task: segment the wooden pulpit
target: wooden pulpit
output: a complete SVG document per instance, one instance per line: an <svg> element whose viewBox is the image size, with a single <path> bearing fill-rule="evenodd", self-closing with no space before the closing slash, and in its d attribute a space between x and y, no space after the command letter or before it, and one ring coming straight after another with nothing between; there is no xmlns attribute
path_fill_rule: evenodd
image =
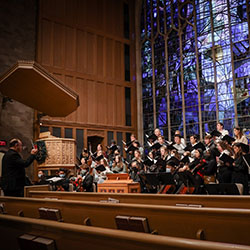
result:
<svg viewBox="0 0 250 250"><path fill-rule="evenodd" d="M46 146L47 152L47 156L45 162L38 164L38 170L48 170L49 173L52 174L52 171L56 171L60 168L68 169L72 172L76 171L75 170L76 156L76 143L74 139L66 138L59 138L52 136L51 136L49 132L45 132L40 134L40 139L44 141ZM47 138L46 136L47 133Z"/></svg>

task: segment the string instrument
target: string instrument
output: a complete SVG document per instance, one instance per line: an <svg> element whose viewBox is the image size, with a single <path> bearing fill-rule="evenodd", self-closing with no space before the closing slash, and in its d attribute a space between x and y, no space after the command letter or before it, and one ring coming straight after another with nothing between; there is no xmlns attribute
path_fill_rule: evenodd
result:
<svg viewBox="0 0 250 250"><path fill-rule="evenodd" d="M173 194L176 189L176 186L172 184L173 185L163 185L159 191L158 190L158 194Z"/></svg>
<svg viewBox="0 0 250 250"><path fill-rule="evenodd" d="M77 178L79 179L76 179L73 183L75 187L75 191L78 192L83 192L84 191L82 185L82 178Z"/></svg>
<svg viewBox="0 0 250 250"><path fill-rule="evenodd" d="M92 151L92 147L90 142L88 143L89 145L89 150L91 157L93 155Z"/></svg>
<svg viewBox="0 0 250 250"><path fill-rule="evenodd" d="M189 186L187 186L183 183L182 183L178 190L177 189L176 194L191 194L195 191L195 187L187 185ZM203 166L205 162L203 162L203 158L190 172L193 174L196 170Z"/></svg>
<svg viewBox="0 0 250 250"><path fill-rule="evenodd" d="M163 185L160 189L158 193L161 194L173 194L176 190L176 185L172 184L168 185ZM177 173L179 169L183 167L183 164L181 164L177 167L176 168L172 174L173 176Z"/></svg>
<svg viewBox="0 0 250 250"><path fill-rule="evenodd" d="M190 171L193 175L195 171L198 170L199 172L198 168L199 169L205 165L207 163L205 159L201 159L199 163Z"/></svg>
<svg viewBox="0 0 250 250"><path fill-rule="evenodd" d="M123 143L125 148L127 148L136 140L132 140L128 142L126 142L122 140L122 144Z"/></svg>
<svg viewBox="0 0 250 250"><path fill-rule="evenodd" d="M87 165L90 167L92 163L92 158L90 156L87 161Z"/></svg>
<svg viewBox="0 0 250 250"><path fill-rule="evenodd" d="M65 189L60 185L61 186L57 186L57 191L65 191Z"/></svg>
<svg viewBox="0 0 250 250"><path fill-rule="evenodd" d="M195 188L196 187L187 187L183 184L182 184L178 191L177 190L176 194L192 194L194 192Z"/></svg>

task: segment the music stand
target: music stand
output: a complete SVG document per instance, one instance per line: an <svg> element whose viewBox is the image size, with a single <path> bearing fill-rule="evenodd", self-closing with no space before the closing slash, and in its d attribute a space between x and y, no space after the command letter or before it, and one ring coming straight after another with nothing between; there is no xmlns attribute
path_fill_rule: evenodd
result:
<svg viewBox="0 0 250 250"><path fill-rule="evenodd" d="M205 184L205 187L208 193L208 194L217 195L240 195L239 191L236 185L237 184L229 183L221 183L219 184Z"/></svg>
<svg viewBox="0 0 250 250"><path fill-rule="evenodd" d="M145 173L146 180L148 183L149 184L153 186L157 186L161 184L160 183L158 176L158 173Z"/></svg>
<svg viewBox="0 0 250 250"><path fill-rule="evenodd" d="M178 172L175 176L175 178L177 182L181 182L187 187L193 187L195 184L194 178L192 174L188 171L183 171L185 172Z"/></svg>
<svg viewBox="0 0 250 250"><path fill-rule="evenodd" d="M159 191L158 189L158 194L173 194L175 192L176 188L176 184L174 179L174 175L171 174L173 173L160 172L162 173L158 173L158 178L160 182L161 185Z"/></svg>
<svg viewBox="0 0 250 250"><path fill-rule="evenodd" d="M155 177L156 174L154 173L152 173L152 176L145 176L150 174L148 174L142 173L144 174L139 174L140 181L141 183L142 188L143 186L146 187L147 191L147 192L152 193L156 193L157 191L157 187L158 189L159 182Z"/></svg>
<svg viewBox="0 0 250 250"><path fill-rule="evenodd" d="M163 173L158 173L158 176L157 177L161 185L170 185L175 184L174 177L171 173L167 173L161 172Z"/></svg>

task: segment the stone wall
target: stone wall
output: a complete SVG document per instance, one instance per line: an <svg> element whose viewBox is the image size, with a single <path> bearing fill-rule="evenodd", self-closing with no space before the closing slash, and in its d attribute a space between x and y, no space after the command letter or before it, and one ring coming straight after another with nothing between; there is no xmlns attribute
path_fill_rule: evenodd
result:
<svg viewBox="0 0 250 250"><path fill-rule="evenodd" d="M35 0L0 0L0 69L0 75L3 73L18 60L35 60L36 43L37 13L38 2ZM0 92L0 139L4 139L8 141L14 137L20 138L25 146L26 146L23 152L24 159L27 156L31 149L31 139L33 139L33 124L34 110L20 103L13 100L11 101L3 102L3 97ZM28 168L26 172L31 179L33 176L33 168Z"/></svg>

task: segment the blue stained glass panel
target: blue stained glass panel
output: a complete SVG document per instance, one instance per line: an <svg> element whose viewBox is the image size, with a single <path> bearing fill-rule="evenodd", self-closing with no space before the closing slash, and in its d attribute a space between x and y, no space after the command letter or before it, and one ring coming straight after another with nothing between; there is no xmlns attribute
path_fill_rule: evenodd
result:
<svg viewBox="0 0 250 250"><path fill-rule="evenodd" d="M188 1L180 0L151 0L147 0L146 14L147 25L152 24L155 36L150 35L148 43L142 43L143 56L142 67L143 104L149 115L145 118L150 124L144 126L148 129L152 129L152 107L149 103L154 97L156 105L156 124L163 129L169 129L172 134L177 129L182 131L186 128L186 134L199 132L200 122L202 126L202 132L209 131L215 128L217 119L223 121L227 127L232 126L238 119L239 123L246 125L247 121L245 117L249 116L250 97L249 93L250 87L249 73L250 69L249 36L247 4L245 0L192 0ZM171 127L167 128L167 115L169 111ZM154 73L152 69L152 48L154 52ZM151 7L153 21L148 11ZM185 124L183 124L183 114L185 114ZM165 35L157 34L157 30ZM167 46L167 52L165 52L165 42ZM154 85L155 93L151 93ZM167 87L169 91L169 96L167 96ZM234 113L237 105L237 114ZM198 121L201 114L202 120ZM169 104L170 110L166 110ZM250 128L250 118L248 123Z"/></svg>

